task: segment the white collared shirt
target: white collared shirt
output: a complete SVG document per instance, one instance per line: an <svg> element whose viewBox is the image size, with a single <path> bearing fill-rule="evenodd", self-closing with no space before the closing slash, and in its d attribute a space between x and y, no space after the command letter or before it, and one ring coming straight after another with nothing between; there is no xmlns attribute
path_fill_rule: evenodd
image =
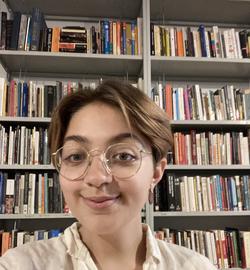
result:
<svg viewBox="0 0 250 270"><path fill-rule="evenodd" d="M76 222L64 230L64 234L58 237L47 240L42 240L24 244L23 246L8 250L0 259L0 270L98 270L87 248L81 240L78 229L80 224ZM143 228L146 232L147 246L146 259L143 265L143 270L214 270L218 269L211 264L207 258L189 249L173 244L166 243L165 241L155 239L150 229L147 225L143 224Z"/></svg>

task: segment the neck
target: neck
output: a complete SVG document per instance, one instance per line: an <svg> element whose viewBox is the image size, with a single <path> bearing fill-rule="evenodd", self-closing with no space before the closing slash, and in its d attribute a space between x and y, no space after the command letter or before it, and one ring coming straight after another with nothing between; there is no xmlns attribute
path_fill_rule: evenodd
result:
<svg viewBox="0 0 250 270"><path fill-rule="evenodd" d="M122 269L121 267L115 268L115 265L124 265L124 269L142 269L142 265L145 260L146 252L146 240L142 230L141 217L140 218L133 220L129 223L125 225L117 231L115 231L109 234L103 234L94 232L87 230L83 225L80 229L80 233L83 241L86 245L91 253L92 257L99 269Z"/></svg>

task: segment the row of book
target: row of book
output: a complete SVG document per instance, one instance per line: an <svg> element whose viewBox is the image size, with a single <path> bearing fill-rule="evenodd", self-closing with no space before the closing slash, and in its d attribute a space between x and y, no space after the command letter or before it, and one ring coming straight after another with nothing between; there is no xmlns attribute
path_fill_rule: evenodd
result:
<svg viewBox="0 0 250 270"><path fill-rule="evenodd" d="M40 240L49 239L54 237L58 237L61 233L61 229L43 230L36 230L31 232L22 230L14 229L10 232L0 230L0 256L2 256L7 250L11 248L18 247L26 243L27 243Z"/></svg>
<svg viewBox="0 0 250 270"><path fill-rule="evenodd" d="M51 159L50 152L48 146L48 128L37 127L29 128L25 126L21 126L11 127L13 126L5 127L0 124L0 164L6 164L11 165L15 164L26 165L51 164Z"/></svg>
<svg viewBox="0 0 250 270"><path fill-rule="evenodd" d="M0 78L0 116L23 117L51 117L53 110L57 105L61 99L65 96L75 92L79 89L91 88L95 89L100 83L104 79L98 78L94 80L70 81L52 81L37 81L33 80L25 81L17 79L14 79L9 82L4 78ZM142 78L138 78L138 82L131 82L134 86L140 88L138 89L143 89L143 82Z"/></svg>
<svg viewBox="0 0 250 270"><path fill-rule="evenodd" d="M69 81L65 82L59 81L53 81L49 84L45 82L29 81L12 80L8 83L4 78L0 78L0 116L9 116L13 117L17 116L26 117L51 117L53 110L59 102L63 96L70 94L82 88L82 84L78 82Z"/></svg>
<svg viewBox="0 0 250 270"><path fill-rule="evenodd" d="M14 12L13 19L7 18L7 12L1 12L1 49L6 49L32 51L72 52L102 54L127 55L142 55L142 17L131 21L111 20L107 19L94 23L76 23L79 25L73 26L58 27L60 26L47 27L46 19L40 8L33 8L31 15L18 12Z"/></svg>
<svg viewBox="0 0 250 270"><path fill-rule="evenodd" d="M202 132L198 132L193 129L188 132L174 132L174 164L189 165L195 164L200 165L229 165L236 164L249 165L250 159L250 128L245 132L239 132L235 131L227 132L212 132L208 131Z"/></svg>
<svg viewBox="0 0 250 270"><path fill-rule="evenodd" d="M250 90L246 89L236 88L232 85L226 85L220 88L215 89L209 88L204 88L197 84L184 87L175 87L168 83L164 86L160 81L151 91L151 97L155 103L165 110L169 118L175 120L245 120L250 119Z"/></svg>
<svg viewBox="0 0 250 270"><path fill-rule="evenodd" d="M240 231L234 228L225 228L225 230L212 230L208 231L196 230L176 230L167 228L163 228L155 232L156 238L164 240L168 242L172 243L189 248L207 257L211 262L214 265L220 269L237 268L246 268L250 267L250 231Z"/></svg>
<svg viewBox="0 0 250 270"><path fill-rule="evenodd" d="M59 213L68 213L69 211L65 203L61 190L59 183L58 174L54 172L50 173L36 173L27 173L29 172L21 173L18 172L13 175L11 175L6 172L0 172L0 203L1 201L0 210L0 214L36 214Z"/></svg>
<svg viewBox="0 0 250 270"><path fill-rule="evenodd" d="M216 25L210 27L206 27L202 24L197 27L183 26L167 26L151 23L151 55L164 56L179 56L186 57L184 56L199 57L232 58L240 59L243 58L250 58L250 37L248 29L239 30L234 28L220 28Z"/></svg>
<svg viewBox="0 0 250 270"><path fill-rule="evenodd" d="M177 176L173 174L165 173L161 181L155 189L154 200L154 207L155 211L179 211L188 212L211 211L237 211L250 210L250 182L249 175L245 175L223 176L219 175L205 176Z"/></svg>

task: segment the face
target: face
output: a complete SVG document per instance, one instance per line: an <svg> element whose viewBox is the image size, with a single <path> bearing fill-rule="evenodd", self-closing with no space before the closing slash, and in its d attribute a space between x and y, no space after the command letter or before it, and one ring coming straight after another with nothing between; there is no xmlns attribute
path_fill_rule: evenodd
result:
<svg viewBox="0 0 250 270"><path fill-rule="evenodd" d="M84 229L98 233L109 234L121 229L124 226L133 220L140 220L141 210L148 197L149 188L152 183L155 185L161 177L163 170L165 164L160 164L154 167L151 153L143 155L140 169L135 175L127 179L120 180L108 172L103 165L100 153L109 146L118 143L136 143L140 149L150 152L150 147L144 139L134 130L132 130L133 140L130 135L131 133L122 114L118 109L102 103L91 103L78 111L74 114L70 122L64 139L65 144L82 145L89 151L93 149L98 149L92 158L91 164L88 168L87 173L79 181L69 181L60 174L60 183L66 201L73 214L79 221Z"/></svg>

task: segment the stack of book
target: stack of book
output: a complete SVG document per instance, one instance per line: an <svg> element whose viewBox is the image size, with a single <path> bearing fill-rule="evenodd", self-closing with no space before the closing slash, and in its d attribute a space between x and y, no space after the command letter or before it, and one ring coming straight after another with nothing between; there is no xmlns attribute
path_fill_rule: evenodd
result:
<svg viewBox="0 0 250 270"><path fill-rule="evenodd" d="M87 53L87 31L85 27L75 26L70 26L68 27L63 27L60 32L60 28L59 30L60 34L59 51L64 52L72 52Z"/></svg>

